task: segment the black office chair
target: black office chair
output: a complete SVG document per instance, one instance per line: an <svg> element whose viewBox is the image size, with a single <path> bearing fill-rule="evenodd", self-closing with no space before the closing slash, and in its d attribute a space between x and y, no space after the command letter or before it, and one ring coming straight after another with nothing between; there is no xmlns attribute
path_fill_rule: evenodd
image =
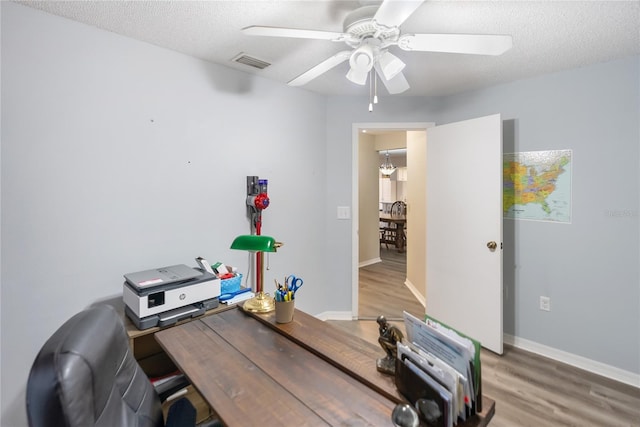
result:
<svg viewBox="0 0 640 427"><path fill-rule="evenodd" d="M62 325L46 342L35 359L28 378L26 402L29 425L33 427L65 426L70 427L129 427L165 427L161 405L163 399L186 385L186 381L164 385L164 390L156 390L132 355L125 330L120 317L112 307L103 305L87 309L75 315ZM172 404L169 410L166 426L196 426L196 411L192 404L184 397Z"/></svg>

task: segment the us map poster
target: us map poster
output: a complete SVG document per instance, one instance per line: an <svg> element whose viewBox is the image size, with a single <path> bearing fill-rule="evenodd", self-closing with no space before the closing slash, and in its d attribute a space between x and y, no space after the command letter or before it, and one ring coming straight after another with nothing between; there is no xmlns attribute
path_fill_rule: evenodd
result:
<svg viewBox="0 0 640 427"><path fill-rule="evenodd" d="M507 153L503 154L503 217L509 219L517 219L571 223L571 185L572 149L560 150Z"/></svg>

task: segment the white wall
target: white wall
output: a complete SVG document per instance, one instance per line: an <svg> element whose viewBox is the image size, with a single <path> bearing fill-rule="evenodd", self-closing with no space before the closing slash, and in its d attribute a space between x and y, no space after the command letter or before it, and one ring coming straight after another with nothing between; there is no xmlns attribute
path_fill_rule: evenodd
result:
<svg viewBox="0 0 640 427"><path fill-rule="evenodd" d="M95 301L121 294L124 273L179 263L194 265L197 256L238 266L242 272L248 268L248 255L228 248L235 235L249 233L249 222L245 215L246 175L256 175L269 179L271 206L265 211L263 232L285 243L284 247L271 256L265 284L292 272L304 278L306 285L298 300L299 307L313 314L326 310L330 301L324 269L325 203L325 98L303 90L291 88L8 2L2 2L2 117L1 176L2 192L1 333L2 362L1 379L2 405L1 426L26 425L24 398L28 371L41 345L67 318ZM318 249L307 241L321 241Z"/></svg>
<svg viewBox="0 0 640 427"><path fill-rule="evenodd" d="M342 159L340 166L327 176L328 187L333 189L328 195L327 206L349 202L348 188L337 183L349 181L351 124L361 122L404 122L435 121L440 124L498 113L502 113L505 131L505 152L573 148L573 220L571 225L524 221L505 221L504 280L508 295L505 299L504 327L506 333L514 336L518 344L552 355L572 359L618 378L622 378L640 385L639 193L639 164L640 70L638 56L443 98L382 97L374 113L367 113L363 98L329 97L327 150L330 157ZM348 281L350 241L336 229L329 227L328 232L336 245L346 248L329 255L337 280ZM552 297L552 312L543 312L537 308L540 294ZM349 294L345 292L340 301L346 311L349 306Z"/></svg>

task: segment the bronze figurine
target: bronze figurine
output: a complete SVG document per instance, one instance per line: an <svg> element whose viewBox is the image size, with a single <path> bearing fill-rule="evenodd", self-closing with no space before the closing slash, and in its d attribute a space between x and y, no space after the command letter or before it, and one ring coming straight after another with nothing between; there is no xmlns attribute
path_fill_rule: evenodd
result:
<svg viewBox="0 0 640 427"><path fill-rule="evenodd" d="M391 325L383 315L377 317L377 322L379 325L379 337L378 341L380 345L386 353L386 357L377 359L377 370L385 374L395 375L395 363L397 355L397 342L402 342L404 336L402 332L398 327Z"/></svg>

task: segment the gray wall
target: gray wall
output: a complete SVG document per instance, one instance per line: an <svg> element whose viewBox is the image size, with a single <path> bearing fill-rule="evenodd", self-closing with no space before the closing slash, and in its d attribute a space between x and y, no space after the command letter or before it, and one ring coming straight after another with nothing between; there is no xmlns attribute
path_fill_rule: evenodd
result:
<svg viewBox="0 0 640 427"><path fill-rule="evenodd" d="M624 376L629 373L640 374L639 197L639 164L640 70L638 57L625 59L443 98L382 98L375 112L367 113L365 99L334 97L329 98L327 129L328 155L340 163L327 177L328 206L349 202L351 172L351 124L355 122L418 122L433 121L440 124L498 113L504 118L504 152L564 149L573 149L572 195L573 199L572 224L505 220L504 281L507 293L504 310L504 329L518 343L530 348L541 346L544 352L551 350L607 365ZM351 260L349 242L344 240L344 247L329 254L332 265L348 281ZM552 297L552 312L538 310L538 299L541 294ZM348 290L343 288L338 309L349 310L350 302ZM329 229L329 234L338 243L342 230Z"/></svg>
<svg viewBox="0 0 640 427"><path fill-rule="evenodd" d="M505 303L505 333L640 374L640 349L639 218L639 116L640 70L638 57L629 59L597 65L448 98L443 107L442 121L447 122L499 112L507 122L504 152L548 150L569 148L573 150L572 179L572 221L571 225L545 222L505 220L504 284L508 288ZM552 298L552 312L538 310L538 300L541 294Z"/></svg>
<svg viewBox="0 0 640 427"><path fill-rule="evenodd" d="M203 256L247 269L248 257L228 249L232 237L250 230L244 207L245 176L255 174L269 179L272 204L265 213L264 232L286 243L271 259L266 283L293 272L303 276L307 285L298 302L301 308L313 314L351 311L351 221L336 220L336 206L351 206L351 125L356 122L447 122L500 112L513 129L512 141L518 151L563 148L574 148L574 221L572 225L517 222L505 227L513 248L505 250L505 284L511 288L505 311L507 333L639 374L638 190L638 59L608 63L447 98L382 97L373 114L367 112L367 98L322 97L300 89L294 89L13 4L2 1L2 42L1 243L0 290L2 426L25 426L24 393L29 366L43 342L64 320L93 302L120 294L123 273L175 263L194 264L193 257ZM537 296L544 293L553 297L552 313L537 312Z"/></svg>
<svg viewBox="0 0 640 427"><path fill-rule="evenodd" d="M24 395L28 370L40 346L67 318L95 301L121 294L124 273L179 263L196 266L194 258L198 256L248 269L248 254L228 249L234 236L250 232L244 204L247 174L269 178L271 205L264 213L263 232L285 242L285 246L271 257L265 283L270 291L274 279L296 272L307 283L297 302L301 308L315 314L328 305L323 259L325 227L324 211L310 207L323 205L325 165L325 97L251 76L4 1L2 5L2 275L1 279L2 427L25 425ZM310 248L308 241L321 242Z"/></svg>

